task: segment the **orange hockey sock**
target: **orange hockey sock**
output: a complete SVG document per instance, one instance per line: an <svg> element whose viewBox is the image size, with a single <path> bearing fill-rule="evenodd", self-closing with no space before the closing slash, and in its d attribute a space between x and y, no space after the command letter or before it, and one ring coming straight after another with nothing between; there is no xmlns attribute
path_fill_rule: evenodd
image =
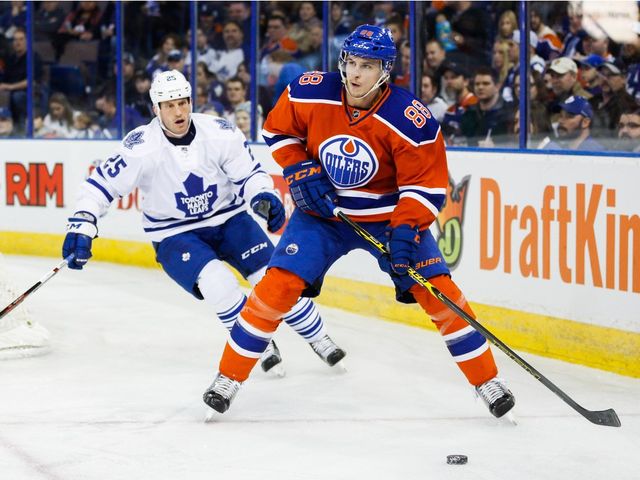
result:
<svg viewBox="0 0 640 480"><path fill-rule="evenodd" d="M304 280L292 273L278 268L273 268L268 270L265 276L255 287L242 310L237 322L232 328L230 337L225 347L219 369L222 374L238 381L246 380L257 361L266 348L281 319L293 306L306 286Z"/></svg>
<svg viewBox="0 0 640 480"><path fill-rule="evenodd" d="M497 368L488 342L483 336L423 287L416 285L411 288L411 292L424 310L431 318L443 337L447 347L461 371L472 385L479 385L497 375ZM464 296L448 275L439 275L429 280L436 288L475 319L474 315Z"/></svg>

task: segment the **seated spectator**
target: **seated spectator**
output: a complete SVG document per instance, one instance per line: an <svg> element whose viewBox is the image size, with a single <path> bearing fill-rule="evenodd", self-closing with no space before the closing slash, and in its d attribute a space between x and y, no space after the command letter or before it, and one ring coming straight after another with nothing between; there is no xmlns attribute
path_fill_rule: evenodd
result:
<svg viewBox="0 0 640 480"><path fill-rule="evenodd" d="M55 47L58 55L61 55L67 42L71 40L91 41L100 37L100 24L102 13L96 1L80 1L76 9L70 12L64 20L59 29Z"/></svg>
<svg viewBox="0 0 640 480"><path fill-rule="evenodd" d="M224 84L217 79L216 75L209 71L207 65L203 62L198 62L196 69L196 85L202 86L207 98L206 103L213 101L220 101L224 96Z"/></svg>
<svg viewBox="0 0 640 480"><path fill-rule="evenodd" d="M439 87L439 81L433 73L423 73L421 84L421 99L424 104L429 110L433 116L438 122L442 122L445 113L448 107L447 103L438 95Z"/></svg>
<svg viewBox="0 0 640 480"><path fill-rule="evenodd" d="M515 29L512 38L509 42L509 50L508 55L509 61L512 65L509 69L503 82L501 94L504 99L509 102L514 101L513 87L513 83L516 73L518 73L520 68L520 31ZM535 54L535 49L538 42L537 36L534 32L530 32L529 39L530 61L530 69L543 74L545 67L545 63L543 59Z"/></svg>
<svg viewBox="0 0 640 480"><path fill-rule="evenodd" d="M548 26L544 24L542 16L542 10L540 6L534 4L530 14L530 28L537 36L538 41L535 50L536 54L546 61L551 60L559 56L563 48L563 44L556 32Z"/></svg>
<svg viewBox="0 0 640 480"><path fill-rule="evenodd" d="M605 62L597 70L603 78L601 94L591 99L592 104L595 110L595 115L592 128L596 136L606 138L611 138L614 131L618 126L619 119L622 112L634 108L636 105L634 98L625 90L625 66L620 62L613 63Z"/></svg>
<svg viewBox="0 0 640 480"><path fill-rule="evenodd" d="M34 37L35 41L43 41L54 42L54 38L61 26L65 18L64 12L58 1L42 1L35 14L34 21Z"/></svg>
<svg viewBox="0 0 640 480"><path fill-rule="evenodd" d="M309 43L308 50L300 58L298 63L303 66L305 71L318 71L322 69L322 53L323 31L322 25L315 25L309 28Z"/></svg>
<svg viewBox="0 0 640 480"><path fill-rule="evenodd" d="M495 41L508 41L512 40L513 36L513 32L519 28L517 19L516 15L513 11L509 10L505 10L499 17L498 26L498 34Z"/></svg>
<svg viewBox="0 0 640 480"><path fill-rule="evenodd" d="M604 59L596 54L592 54L578 61L579 67L579 80L584 89L595 97L601 94L602 90L602 77L598 72L597 68L604 63Z"/></svg>
<svg viewBox="0 0 640 480"><path fill-rule="evenodd" d="M24 130L27 113L27 48L26 33L24 29L19 27L15 30L12 42L12 50L5 59L0 59L0 78L2 78L0 85L0 95L5 95L9 97L10 108L13 114L14 126L16 133L20 133ZM35 52L34 57L34 75L37 82L41 79L41 64L39 55Z"/></svg>
<svg viewBox="0 0 640 480"><path fill-rule="evenodd" d="M577 79L577 64L572 60L565 57L558 57L551 62L547 70L551 78L551 87L553 95L553 99L548 105L548 109L551 114L551 118L552 124L557 123L558 115L553 113L558 111L557 106L564 102L568 97L581 97L589 100L593 97L590 93L583 89Z"/></svg>
<svg viewBox="0 0 640 480"><path fill-rule="evenodd" d="M100 114L97 122L100 128L100 138L111 139L115 139L119 138L120 119L117 117L116 95L110 92L105 92L96 100L95 105ZM145 121L135 109L125 105L124 114L125 122L122 133L123 135L137 127L146 123Z"/></svg>
<svg viewBox="0 0 640 480"><path fill-rule="evenodd" d="M547 144L546 149L564 149L584 151L603 151L603 146L592 138L590 129L593 116L593 111L589 102L586 98L579 96L571 96L555 106L554 110L560 112L558 123L558 139Z"/></svg>
<svg viewBox="0 0 640 480"><path fill-rule="evenodd" d="M62 93L54 93L49 98L49 112L44 116L42 127L34 133L36 137L49 138L75 138L77 133L73 127L74 119L74 112L66 96Z"/></svg>
<svg viewBox="0 0 640 480"><path fill-rule="evenodd" d="M230 121L235 123L234 113L237 106L247 101L246 84L238 77L232 77L225 82L225 91L227 106L224 113L224 117Z"/></svg>
<svg viewBox="0 0 640 480"><path fill-rule="evenodd" d="M442 79L445 83L446 89L453 93L456 102L450 106L445 113L442 123L443 133L448 145L466 145L466 139L462 136L461 125L462 117L467 108L477 103L477 98L469 89L469 75L466 69L457 63L449 62L443 65L441 69L443 73Z"/></svg>
<svg viewBox="0 0 640 480"><path fill-rule="evenodd" d="M553 131L547 110L544 95L544 85L541 74L532 70L529 75L529 98L528 102L529 108L529 121L531 133L543 135L548 135ZM515 76L514 83L514 104L519 106L520 92L520 76L519 73Z"/></svg>
<svg viewBox="0 0 640 480"><path fill-rule="evenodd" d="M350 14L350 10L346 8L345 2L339 1L332 1L330 14L331 18L330 25L332 25L334 36L342 40L352 32L354 27L353 19Z"/></svg>
<svg viewBox="0 0 640 480"><path fill-rule="evenodd" d="M458 51L465 56L458 61L460 62L464 61L466 66L486 65L490 64L490 48L489 37L491 29L490 20L489 16L485 8L470 1L458 1L453 3L456 12L451 22L451 26L453 31L452 39L456 44Z"/></svg>
<svg viewBox="0 0 640 480"><path fill-rule="evenodd" d="M425 59L424 70L429 71L435 74L438 74L440 67L446 59L446 52L442 46L437 40L434 39L427 42L425 48Z"/></svg>
<svg viewBox="0 0 640 480"><path fill-rule="evenodd" d="M410 89L411 79L411 50L409 42L407 40L403 41L399 51L400 55L400 62L395 62L400 65L399 72L393 80L393 84L406 89Z"/></svg>
<svg viewBox="0 0 640 480"><path fill-rule="evenodd" d="M220 102L215 101L213 102L205 103L196 110L199 114L200 113L211 115L217 117L223 117L224 107Z"/></svg>
<svg viewBox="0 0 640 480"><path fill-rule="evenodd" d="M11 40L17 28L26 28L26 15L27 11L26 2L22 1L12 1L10 6L3 15L0 16L0 33L7 39Z"/></svg>
<svg viewBox="0 0 640 480"><path fill-rule="evenodd" d="M168 70L167 57L171 51L178 49L179 45L179 40L177 36L173 34L167 34L162 40L160 47L157 52L148 63L145 70L147 71L152 80L158 73Z"/></svg>
<svg viewBox="0 0 640 480"><path fill-rule="evenodd" d="M269 77L268 85L273 87L272 92L273 101L271 106L274 106L282 93L293 80L305 72L304 68L296 62L292 56L285 52L274 52L272 55L271 71Z"/></svg>
<svg viewBox="0 0 640 480"><path fill-rule="evenodd" d="M510 140L509 135L513 121L514 109L513 103L504 101L500 95L497 73L489 67L479 67L473 77L474 93L478 102L468 107L461 117L461 132L467 139L467 145L488 148L500 145L504 145Z"/></svg>
<svg viewBox="0 0 640 480"><path fill-rule="evenodd" d="M563 48L560 56L563 57L576 58L585 56L585 51L583 41L587 37L587 33L582 27L582 13L579 6L570 2L569 2L567 7L568 11L568 26L569 30L565 35L563 39Z"/></svg>
<svg viewBox="0 0 640 480"><path fill-rule="evenodd" d="M251 121L250 102L245 102L245 103L238 105L235 109L234 113L235 123L238 128L245 136L248 141L251 141Z"/></svg>
<svg viewBox="0 0 640 480"><path fill-rule="evenodd" d="M640 107L626 110L622 112L618 125L618 131L617 135L619 140L616 146L617 149L627 151L636 152L640 152Z"/></svg>
<svg viewBox="0 0 640 480"><path fill-rule="evenodd" d="M137 111L137 112L146 124L153 118L152 104L149 96L149 92L151 85L151 80L147 72L143 70L139 70L134 75L134 90L130 97L126 101L127 106Z"/></svg>
<svg viewBox="0 0 640 480"><path fill-rule="evenodd" d="M506 79L513 66L509 53L510 44L511 42L503 40L497 40L494 44L493 48L492 61L491 66L498 73L499 85L502 90Z"/></svg>
<svg viewBox="0 0 640 480"><path fill-rule="evenodd" d="M215 50L209 45L207 36L204 33L202 28L197 28L196 33L196 38L197 62L205 62L210 70L215 58ZM186 39L187 48L185 54L185 65L190 68L187 71L192 72L191 66L192 62L191 55L191 31L190 28L187 32Z"/></svg>
<svg viewBox="0 0 640 480"><path fill-rule="evenodd" d="M293 54L298 54L298 46L296 42L289 37L289 25L288 21L285 17L277 15L272 15L267 22L266 40L260 51L260 58L261 60L277 50L283 50Z"/></svg>
<svg viewBox="0 0 640 480"><path fill-rule="evenodd" d="M244 52L242 47L244 40L244 33L238 23L234 21L227 21L223 27L222 34L224 45L224 49L215 49L211 62L207 64L211 72L214 73L220 82L224 82L229 78L235 76L239 65L245 60Z"/></svg>
<svg viewBox="0 0 640 480"><path fill-rule="evenodd" d="M75 113L74 118L73 127L76 132L75 138L80 139L93 139L100 138L101 136L100 128L89 113L82 111Z"/></svg>
<svg viewBox="0 0 640 480"><path fill-rule="evenodd" d="M310 33L312 27L322 27L322 21L318 18L314 2L308 1L304 1L299 3L298 12L298 21L293 24L289 32L289 35L292 40L296 42L301 53L306 53L310 51L311 45Z"/></svg>
<svg viewBox="0 0 640 480"><path fill-rule="evenodd" d="M182 53L180 49L171 50L167 56L167 70L176 70L184 74L186 79L188 77L188 73L184 58Z"/></svg>
<svg viewBox="0 0 640 480"><path fill-rule="evenodd" d="M6 138L14 136L14 127L12 115L11 111L5 107L0 107L0 138Z"/></svg>

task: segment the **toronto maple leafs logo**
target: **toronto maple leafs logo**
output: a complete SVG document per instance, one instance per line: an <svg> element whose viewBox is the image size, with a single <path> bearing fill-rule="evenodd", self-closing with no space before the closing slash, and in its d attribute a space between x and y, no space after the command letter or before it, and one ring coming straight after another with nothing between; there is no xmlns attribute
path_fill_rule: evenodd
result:
<svg viewBox="0 0 640 480"><path fill-rule="evenodd" d="M195 217L202 216L211 211L213 205L218 197L217 194L217 185L209 185L205 191L203 178L191 173L183 183L186 193L179 192L175 194L178 209L185 213L186 217Z"/></svg>
<svg viewBox="0 0 640 480"><path fill-rule="evenodd" d="M216 118L215 121L219 125L221 129L226 130L235 130L235 125L229 121L225 119L221 118Z"/></svg>
<svg viewBox="0 0 640 480"><path fill-rule="evenodd" d="M130 150L132 150L134 146L144 143L143 136L145 131L132 131L124 140L124 146Z"/></svg>

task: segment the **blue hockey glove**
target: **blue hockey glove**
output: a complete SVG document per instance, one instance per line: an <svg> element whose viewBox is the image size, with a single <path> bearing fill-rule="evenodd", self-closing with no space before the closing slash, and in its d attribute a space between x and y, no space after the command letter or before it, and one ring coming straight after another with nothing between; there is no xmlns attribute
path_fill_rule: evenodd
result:
<svg viewBox="0 0 640 480"><path fill-rule="evenodd" d="M68 264L68 268L81 270L92 255L91 252L92 239L96 237L98 232L95 216L89 212L79 211L74 214L68 221L66 228L67 233L63 245L63 259L74 253L74 257Z"/></svg>
<svg viewBox="0 0 640 480"><path fill-rule="evenodd" d="M316 160L307 160L285 168L283 171L283 177L289 186L292 197L297 207L307 213L314 213L322 217L329 218L333 217L333 210L337 204L338 199L333 185L322 169L321 165Z"/></svg>
<svg viewBox="0 0 640 480"><path fill-rule="evenodd" d="M261 192L254 196L251 202L251 207L254 212L261 217L267 220L267 227L269 232L277 232L283 225L286 218L284 207L280 199L272 193L266 192Z"/></svg>
<svg viewBox="0 0 640 480"><path fill-rule="evenodd" d="M396 274L405 275L409 267L414 267L416 263L416 257L420 242L420 234L417 228L413 228L406 224L402 224L394 228L389 226L385 231L387 238L387 247L390 257L391 268Z"/></svg>

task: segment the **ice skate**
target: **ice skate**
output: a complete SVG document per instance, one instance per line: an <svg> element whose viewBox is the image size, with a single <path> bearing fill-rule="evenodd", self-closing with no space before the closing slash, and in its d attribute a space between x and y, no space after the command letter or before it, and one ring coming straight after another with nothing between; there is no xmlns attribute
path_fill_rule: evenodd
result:
<svg viewBox="0 0 640 480"><path fill-rule="evenodd" d="M218 373L212 384L205 392L203 396L204 402L211 408L220 413L224 413L229 407L235 396L239 390L242 382L237 381Z"/></svg>
<svg viewBox="0 0 640 480"><path fill-rule="evenodd" d="M507 388L503 380L495 377L475 387L476 393L488 407L491 414L498 418L502 417L510 411L515 404L515 397Z"/></svg>
<svg viewBox="0 0 640 480"><path fill-rule="evenodd" d="M310 343L311 347L318 356L327 364L332 367L339 363L346 356L346 352L336 345L328 335L324 335L320 340ZM343 370L345 366L341 363Z"/></svg>
<svg viewBox="0 0 640 480"><path fill-rule="evenodd" d="M279 349L273 340L271 340L266 349L260 356L260 361L261 367L264 372L269 372L279 377L284 377L286 372L282 364L282 358Z"/></svg>

